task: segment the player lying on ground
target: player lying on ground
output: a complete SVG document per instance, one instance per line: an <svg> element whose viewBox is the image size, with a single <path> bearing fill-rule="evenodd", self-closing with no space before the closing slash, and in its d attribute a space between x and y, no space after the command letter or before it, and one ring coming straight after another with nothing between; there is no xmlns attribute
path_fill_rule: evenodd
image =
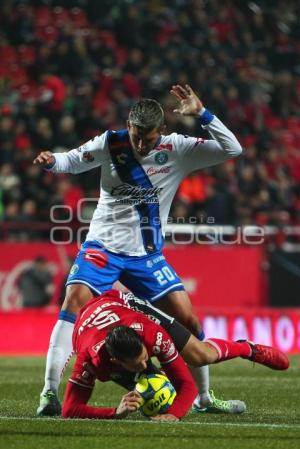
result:
<svg viewBox="0 0 300 449"><path fill-rule="evenodd" d="M130 413L136 411L140 405L140 396L133 391L138 375L143 372L151 373L155 368L150 360L152 356L157 357L163 369L176 390L177 396L166 414L159 415L152 419L164 421L176 421L184 417L189 410L197 393L197 390L186 363L196 367L241 357L278 370L288 369L289 363L287 357L277 349L244 341L236 342L213 338L201 342L177 321L144 302L134 298L133 294L124 294L116 290L110 290L104 294L96 297L84 306L75 324L73 336L73 343L77 356L73 371L66 390L62 413L64 417L79 418L104 418L109 419L126 417ZM118 408L106 408L92 407L87 405L92 393L96 378L102 382L113 380L132 391L123 396ZM132 309L131 307L144 309L151 317Z"/></svg>
<svg viewBox="0 0 300 449"><path fill-rule="evenodd" d="M95 295L111 289L114 282L119 280L138 297L154 302L156 307L173 316L202 341L205 337L184 286L174 269L167 261L161 251L171 203L182 179L194 171L216 165L240 155L243 150L233 133L215 116L208 110L190 86L173 85L171 93L179 103L175 112L183 116L192 116L210 135L209 140L173 133L167 135L164 123L164 112L160 104L153 99L142 99L132 106L127 123L127 129L115 131L109 130L99 135L77 148L65 153L54 153L44 150L35 158L34 163L39 164L56 173L80 173L101 166L101 192L99 201L93 215L87 237L78 254L68 277L66 295L59 318L52 332L47 359L44 386L37 411L37 415L47 415L48 405L56 399L62 372L73 351L72 334L76 316L82 306ZM246 409L241 401L227 401L215 400L209 393L209 376L208 367L198 368L193 368L193 375L198 386L199 396L194 403L195 409L227 413L239 413ZM56 400L57 405L56 414L60 414L60 403Z"/></svg>

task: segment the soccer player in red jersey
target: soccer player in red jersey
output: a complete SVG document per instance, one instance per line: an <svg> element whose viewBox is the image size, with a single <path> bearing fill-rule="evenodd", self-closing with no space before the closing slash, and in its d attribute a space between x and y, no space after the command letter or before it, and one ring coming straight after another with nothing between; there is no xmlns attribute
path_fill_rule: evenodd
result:
<svg viewBox="0 0 300 449"><path fill-rule="evenodd" d="M153 419L163 421L176 421L184 417L189 410L197 393L193 379L185 363L195 366L210 364L238 357L242 357L275 369L287 369L289 365L287 357L276 349L261 345L255 345L246 341L235 342L212 338L202 343L178 322L149 304L136 298L131 294L124 294L115 290L110 290L87 303L81 311L74 328L73 343L77 356L73 371L66 390L62 413L64 417L112 419L125 417L130 413L137 410L140 405L140 397L134 390L134 386L140 373L145 372L151 373L158 369L151 363L151 357L156 356L160 362L164 371L176 390L177 396L166 414L159 415ZM123 396L118 407L112 408L92 407L87 405L92 393L96 378L102 382L113 380L131 391ZM144 313L136 312L141 309Z"/></svg>

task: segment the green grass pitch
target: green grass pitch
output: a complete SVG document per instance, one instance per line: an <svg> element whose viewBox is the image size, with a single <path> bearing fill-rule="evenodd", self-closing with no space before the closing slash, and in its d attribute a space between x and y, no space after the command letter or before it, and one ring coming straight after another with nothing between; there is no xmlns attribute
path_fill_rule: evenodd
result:
<svg viewBox="0 0 300 449"><path fill-rule="evenodd" d="M122 421L88 420L64 420L60 418L35 418L35 412L43 380L45 358L39 357L0 357L0 449L58 449L62 448L83 449L159 449L195 448L210 449L300 449L300 413L299 409L300 393L300 357L290 357L291 367L287 372L278 372L240 360L236 360L211 367L211 383L217 397L242 399L246 401L248 409L246 413L240 416L199 414L191 413L179 423L154 423L142 417L139 412ZM94 405L116 406L124 390L112 383L98 384L92 397Z"/></svg>

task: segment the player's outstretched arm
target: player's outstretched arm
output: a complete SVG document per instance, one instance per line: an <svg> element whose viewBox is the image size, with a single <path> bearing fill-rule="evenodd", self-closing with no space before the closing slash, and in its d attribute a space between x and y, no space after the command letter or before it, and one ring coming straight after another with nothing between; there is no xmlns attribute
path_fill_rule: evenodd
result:
<svg viewBox="0 0 300 449"><path fill-rule="evenodd" d="M178 100L180 104L179 108L175 109L173 112L183 115L188 116L196 116L200 113L204 106L202 102L190 86L187 83L184 87L180 85L173 85L170 93Z"/></svg>
<svg viewBox="0 0 300 449"><path fill-rule="evenodd" d="M238 156L242 153L242 148L234 134L213 114L209 110L205 108L202 102L190 86L186 84L184 87L179 85L173 85L170 93L179 101L179 107L173 112L186 116L193 116L198 119L201 126L209 132L213 139L206 140L197 138L177 135L177 146L180 150L180 154L186 167L185 168L186 173L190 173L194 170L212 166Z"/></svg>
<svg viewBox="0 0 300 449"><path fill-rule="evenodd" d="M105 157L105 151L107 147L106 142L106 133L102 133L79 147L65 152L55 154L48 150L40 152L37 157L33 160L33 164L43 165L45 168L57 173L67 173L78 174L92 169L101 165Z"/></svg>
<svg viewBox="0 0 300 449"><path fill-rule="evenodd" d="M50 166L54 164L55 162L55 158L52 152L48 151L43 151L38 154L38 156L33 160L33 164L46 166L48 165Z"/></svg>
<svg viewBox="0 0 300 449"><path fill-rule="evenodd" d="M119 406L114 408L94 407L89 406L88 402L92 394L97 373L95 368L90 362L85 360L82 364L82 358L85 355L79 354L73 369L72 375L68 383L66 388L62 411L62 416L66 418L81 418L104 419L119 419L127 416L128 414L137 410L141 404L141 398L138 393L132 392L125 394L121 399Z"/></svg>
<svg viewBox="0 0 300 449"><path fill-rule="evenodd" d="M90 398L93 389L88 388L69 382L66 389L62 412L62 416L65 418L79 418L102 419L121 419L136 411L141 406L141 397L135 392L130 392L124 395L121 399L119 406L116 408L93 407L86 404Z"/></svg>
<svg viewBox="0 0 300 449"><path fill-rule="evenodd" d="M141 404L141 397L137 392L133 391L131 391L123 396L119 405L116 410L115 418L120 419L124 418L130 414L131 413L137 411Z"/></svg>

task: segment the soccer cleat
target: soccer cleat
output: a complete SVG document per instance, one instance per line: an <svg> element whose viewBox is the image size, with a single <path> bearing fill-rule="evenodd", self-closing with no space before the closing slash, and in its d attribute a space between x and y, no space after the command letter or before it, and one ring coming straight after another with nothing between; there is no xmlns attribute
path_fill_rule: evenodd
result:
<svg viewBox="0 0 300 449"><path fill-rule="evenodd" d="M269 346L259 344L255 344L251 342L247 341L251 348L252 352L251 356L246 358L256 363L261 364L275 370L284 370L288 369L289 365L289 361L287 357L284 353L277 349Z"/></svg>
<svg viewBox="0 0 300 449"><path fill-rule="evenodd" d="M61 405L55 393L51 390L47 390L46 392L41 394L40 397L40 404L37 410L37 416L54 416L61 415Z"/></svg>
<svg viewBox="0 0 300 449"><path fill-rule="evenodd" d="M237 400L222 400L215 398L213 391L211 389L210 394L210 399L206 404L200 403L199 396L196 399L193 404L192 409L195 412L200 412L220 414L220 413L229 414L240 414L246 412L246 405L243 401Z"/></svg>

